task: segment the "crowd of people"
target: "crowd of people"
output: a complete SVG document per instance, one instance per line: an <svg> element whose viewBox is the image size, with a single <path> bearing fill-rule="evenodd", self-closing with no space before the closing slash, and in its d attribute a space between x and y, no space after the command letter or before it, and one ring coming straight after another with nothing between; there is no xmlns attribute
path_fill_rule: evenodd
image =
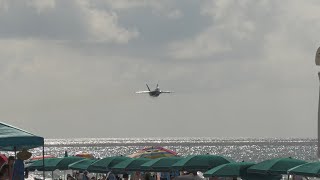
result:
<svg viewBox="0 0 320 180"><path fill-rule="evenodd" d="M130 180L187 180L203 180L203 177L201 177L195 172L183 172L175 171L170 173L166 172L167 173L137 172L133 172L129 174L126 173L122 174L117 174L111 171L105 174L91 174L87 171L73 171L73 174L67 174L66 179L69 180ZM24 167L24 161L30 158L32 154L26 150L22 150L21 152L17 153L16 158L13 156L9 156L6 162L1 166L0 171L0 180L23 180L28 177L28 171ZM209 178L213 180L219 179L217 178ZM62 178L60 176L59 180Z"/></svg>
<svg viewBox="0 0 320 180"><path fill-rule="evenodd" d="M24 167L24 160L26 160L30 158L32 154L26 150L24 148L21 152L17 153L16 158L14 156L10 156L8 157L8 161L1 165L0 172L0 180L23 180L26 178L28 178L28 172Z"/></svg>
<svg viewBox="0 0 320 180"><path fill-rule="evenodd" d="M203 177L201 177L196 173L198 172L185 172L181 173L177 171L178 172L173 172L169 173L165 172L160 173L146 172L133 172L130 174L125 174L127 173L121 174L115 174L111 171L106 174L102 174L98 176L97 175L93 175L90 177L88 172L86 171L82 171L84 172L74 172L72 175L70 174L67 175L67 180L128 180L130 175L130 180L186 180L184 179L192 180L203 180ZM214 180L216 179L212 178L210 179Z"/></svg>
<svg viewBox="0 0 320 180"><path fill-rule="evenodd" d="M77 171L72 174L67 174L67 180L128 180L129 178L129 174L123 173L125 174L115 174L112 172L111 171L106 174L102 174L89 176L89 175L88 171L79 172ZM134 179L136 176L132 176L131 180ZM152 180L150 179L144 179L147 180ZM135 178L136 180L138 178ZM141 179L140 177L139 179Z"/></svg>

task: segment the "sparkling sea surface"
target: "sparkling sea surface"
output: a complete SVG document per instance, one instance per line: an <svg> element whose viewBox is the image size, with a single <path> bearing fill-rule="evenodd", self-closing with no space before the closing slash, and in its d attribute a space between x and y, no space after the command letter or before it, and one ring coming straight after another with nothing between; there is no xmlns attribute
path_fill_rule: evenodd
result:
<svg viewBox="0 0 320 180"><path fill-rule="evenodd" d="M45 153L59 157L63 157L66 150L70 156L80 152L85 152L92 153L97 158L103 158L108 156L125 155L131 154L147 146L162 146L177 152L181 156L196 154L206 154L206 153L225 156L237 161L248 161L259 162L268 159L278 157L292 157L304 160L311 161L317 160L316 153L317 147L316 149L317 139L306 139L290 138L286 139L278 138L267 139L249 138L194 138L189 138L90 138L68 139L45 139ZM42 154L42 148L38 148L29 151L33 153L33 156L38 156Z"/></svg>

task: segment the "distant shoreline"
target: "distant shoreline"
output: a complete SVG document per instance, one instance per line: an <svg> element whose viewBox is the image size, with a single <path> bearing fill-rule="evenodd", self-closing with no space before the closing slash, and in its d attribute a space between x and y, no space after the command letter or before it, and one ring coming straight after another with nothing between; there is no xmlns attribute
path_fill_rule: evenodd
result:
<svg viewBox="0 0 320 180"><path fill-rule="evenodd" d="M293 139L285 138L249 138L248 139L242 138L229 138L192 138L191 139L185 138L73 138L75 139L69 138L71 139L45 139L45 146L50 147L73 147L92 146L96 147L111 146L195 146L193 145L202 146L217 146L224 145L222 146L235 145L271 145L296 145L298 144L302 146L305 145L312 146L317 144L317 139L304 138L291 138Z"/></svg>

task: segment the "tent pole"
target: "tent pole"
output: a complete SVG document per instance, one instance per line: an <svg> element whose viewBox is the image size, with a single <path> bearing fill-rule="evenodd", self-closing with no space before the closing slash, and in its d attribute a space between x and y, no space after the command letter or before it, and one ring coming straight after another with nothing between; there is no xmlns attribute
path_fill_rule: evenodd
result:
<svg viewBox="0 0 320 180"><path fill-rule="evenodd" d="M45 180L45 166L44 153L44 145L44 143L42 147L43 147L42 149L43 161L43 180Z"/></svg>
<svg viewBox="0 0 320 180"><path fill-rule="evenodd" d="M317 147L318 149L317 154L318 160L320 157L320 89L319 92L319 100L318 104L319 102L318 107L318 130L317 128L318 136L318 140ZM318 72L318 76L320 80L320 72Z"/></svg>

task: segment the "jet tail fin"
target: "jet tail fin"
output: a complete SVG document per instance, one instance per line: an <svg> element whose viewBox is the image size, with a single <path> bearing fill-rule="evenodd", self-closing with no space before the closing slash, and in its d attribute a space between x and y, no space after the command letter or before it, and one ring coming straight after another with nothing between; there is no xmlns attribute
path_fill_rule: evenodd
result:
<svg viewBox="0 0 320 180"><path fill-rule="evenodd" d="M147 83L146 85L149 91L151 91Z"/></svg>

